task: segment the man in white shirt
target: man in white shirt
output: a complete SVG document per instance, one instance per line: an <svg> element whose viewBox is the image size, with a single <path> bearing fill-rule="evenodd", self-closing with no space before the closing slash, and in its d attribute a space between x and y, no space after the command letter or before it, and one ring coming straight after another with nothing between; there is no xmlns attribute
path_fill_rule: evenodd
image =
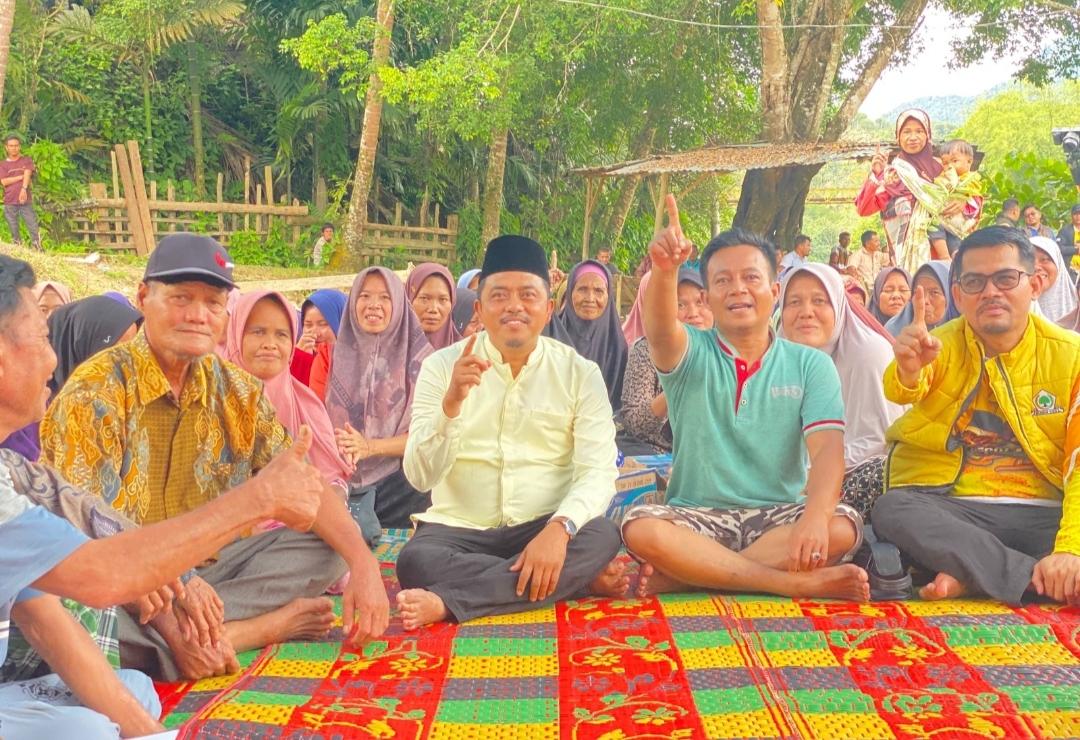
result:
<svg viewBox="0 0 1080 740"><path fill-rule="evenodd" d="M623 564L614 560L621 544L618 526L603 516L615 492L617 450L611 406L599 368L567 346L541 335L553 311L545 252L539 244L522 236L498 236L487 247L475 306L485 331L433 354L424 362L417 383L403 468L414 488L432 491L432 506L418 519L417 531L398 556L397 575L404 590L396 598L407 631L444 619L462 622L485 616L518 612L589 594L619 597L629 588Z"/></svg>
<svg viewBox="0 0 1080 740"><path fill-rule="evenodd" d="M800 234L795 238L793 251L785 255L780 263L778 279L782 279L785 272L790 268L808 263L808 257L811 251L811 237Z"/></svg>

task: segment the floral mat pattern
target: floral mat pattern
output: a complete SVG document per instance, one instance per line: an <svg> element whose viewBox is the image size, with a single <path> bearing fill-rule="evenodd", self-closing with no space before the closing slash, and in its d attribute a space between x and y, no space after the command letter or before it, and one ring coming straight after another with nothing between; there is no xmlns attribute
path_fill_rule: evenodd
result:
<svg viewBox="0 0 1080 740"><path fill-rule="evenodd" d="M994 602L973 600L862 605L749 596L721 596L693 593L638 600L565 602L544 610L404 633L396 618L385 637L361 649L342 648L339 629L324 643L286 643L244 655L241 675L159 687L169 728L181 726L184 740L350 740L354 738L417 740L625 740L651 738L823 738L904 740L1080 738L1080 610L1041 605L1016 610ZM392 564L405 538L391 531L378 548L388 582L395 588Z"/></svg>

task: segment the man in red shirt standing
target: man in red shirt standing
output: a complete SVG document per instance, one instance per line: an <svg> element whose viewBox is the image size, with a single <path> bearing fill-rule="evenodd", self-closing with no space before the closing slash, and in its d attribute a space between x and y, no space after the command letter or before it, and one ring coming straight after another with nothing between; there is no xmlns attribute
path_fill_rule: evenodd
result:
<svg viewBox="0 0 1080 740"><path fill-rule="evenodd" d="M38 251L42 251L41 239L36 216L32 203L30 191L30 181L35 169L33 162L30 157L21 153L21 137L12 133L5 138L4 143L7 156L0 163L0 183L3 187L4 216L9 226L13 243L21 244L19 221L20 215L28 230L33 247Z"/></svg>

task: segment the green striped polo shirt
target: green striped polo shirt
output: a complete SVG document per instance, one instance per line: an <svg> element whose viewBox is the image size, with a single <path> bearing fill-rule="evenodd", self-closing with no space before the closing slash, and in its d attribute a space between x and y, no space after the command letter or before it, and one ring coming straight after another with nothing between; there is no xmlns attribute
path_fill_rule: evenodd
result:
<svg viewBox="0 0 1080 740"><path fill-rule="evenodd" d="M686 325L688 344L686 355L673 371L659 374L667 398L673 438L673 465L666 503L676 506L738 509L801 502L807 478L808 458L805 437L817 431L829 429L844 431L844 411L839 377L831 358L819 350L776 338L763 356L751 366L739 358L733 345L715 329L701 330Z"/></svg>

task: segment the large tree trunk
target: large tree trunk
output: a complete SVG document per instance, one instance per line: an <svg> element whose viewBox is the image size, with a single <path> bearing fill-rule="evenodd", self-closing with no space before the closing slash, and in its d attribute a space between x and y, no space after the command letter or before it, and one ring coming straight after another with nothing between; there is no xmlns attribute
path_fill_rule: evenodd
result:
<svg viewBox="0 0 1080 740"><path fill-rule="evenodd" d="M196 200L202 201L205 196L205 156L203 134L203 124L201 106L201 76L199 66L197 43L190 39L186 44L188 57L189 89L189 103L191 115L193 143L194 169L193 174Z"/></svg>
<svg viewBox="0 0 1080 740"><path fill-rule="evenodd" d="M806 198L813 178L820 170L823 165L811 165L766 169L749 170L745 176L733 225L763 235L785 250L791 250L795 238L801 230Z"/></svg>
<svg viewBox="0 0 1080 740"><path fill-rule="evenodd" d="M640 182L640 177L628 177L619 179L619 194L608 221L604 229L603 244L613 249L619 241L635 199ZM647 156L652 147L657 131L655 127L650 127L641 133L631 153L633 160L639 160Z"/></svg>
<svg viewBox="0 0 1080 740"><path fill-rule="evenodd" d="M849 0L822 0L806 4L798 20L801 28L793 34L790 49L783 32L778 0L757 0L762 60L761 102L763 140L777 143L789 141L837 142L900 46L911 38L929 0L905 0L891 25L869 46L857 67L855 79L830 117L826 117L835 104L832 96L842 56L840 27L851 18L856 6ZM790 249L795 236L800 232L809 185L822 164L747 171L733 225L766 235L783 248Z"/></svg>
<svg viewBox="0 0 1080 740"><path fill-rule="evenodd" d="M370 76L366 99L358 157L344 236L345 243L351 251L360 250L363 227L367 220L368 202L373 177L375 157L378 146L382 110L381 85L378 69L388 63L394 19L394 0L377 0L375 36L373 44L373 63L375 70Z"/></svg>
<svg viewBox="0 0 1080 740"><path fill-rule="evenodd" d="M496 133L489 148L487 168L483 198L482 211L483 215L481 241L484 248L493 239L499 235L501 227L501 214L503 202L503 189L508 140L508 128Z"/></svg>
<svg viewBox="0 0 1080 740"><path fill-rule="evenodd" d="M2 109L3 95L10 50L10 44L16 5L16 0L0 0L0 107Z"/></svg>

